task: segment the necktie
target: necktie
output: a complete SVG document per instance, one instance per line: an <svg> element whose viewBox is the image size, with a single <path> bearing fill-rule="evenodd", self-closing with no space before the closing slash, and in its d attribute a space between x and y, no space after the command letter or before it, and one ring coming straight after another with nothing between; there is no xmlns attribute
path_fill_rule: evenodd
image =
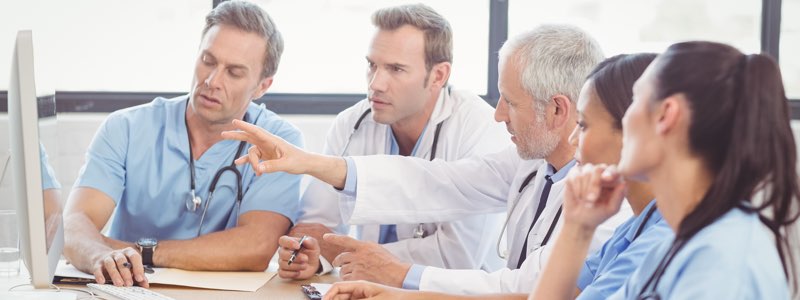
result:
<svg viewBox="0 0 800 300"><path fill-rule="evenodd" d="M380 225L380 233L378 242L379 244L383 244L390 243L398 241L398 239L396 231L396 225L393 224L389 225L384 224L386 225Z"/></svg>
<svg viewBox="0 0 800 300"><path fill-rule="evenodd" d="M527 234L525 240L517 265L517 269L519 269L526 258L527 254L527 249L528 237L530 234L530 232L538 220L542 213L546 205L553 182L550 175L545 175L545 184L543 188L539 203L533 220L530 226Z"/></svg>

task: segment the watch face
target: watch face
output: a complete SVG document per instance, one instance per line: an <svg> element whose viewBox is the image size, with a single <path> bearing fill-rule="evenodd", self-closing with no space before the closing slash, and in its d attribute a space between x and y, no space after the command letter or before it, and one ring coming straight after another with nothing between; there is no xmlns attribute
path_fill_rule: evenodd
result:
<svg viewBox="0 0 800 300"><path fill-rule="evenodd" d="M142 238L138 240L136 244L141 247L155 247L157 244L157 240L153 238Z"/></svg>

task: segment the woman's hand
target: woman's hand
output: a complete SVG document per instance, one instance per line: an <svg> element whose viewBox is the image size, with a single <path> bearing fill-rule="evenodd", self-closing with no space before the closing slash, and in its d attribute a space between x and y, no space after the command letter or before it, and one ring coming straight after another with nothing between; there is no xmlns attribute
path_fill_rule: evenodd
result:
<svg viewBox="0 0 800 300"><path fill-rule="evenodd" d="M576 225L584 229L594 230L603 222L618 212L625 192L625 183L622 177L617 171L614 165L608 166L604 164L598 165L587 164L574 167L571 171L567 179L564 194L564 215L566 223Z"/></svg>

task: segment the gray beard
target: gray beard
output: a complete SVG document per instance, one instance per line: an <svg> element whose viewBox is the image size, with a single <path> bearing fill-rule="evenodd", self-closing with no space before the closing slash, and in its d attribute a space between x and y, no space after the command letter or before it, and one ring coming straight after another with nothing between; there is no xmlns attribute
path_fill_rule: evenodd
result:
<svg viewBox="0 0 800 300"><path fill-rule="evenodd" d="M557 133L542 128L542 130L533 130L529 131L531 134L525 137L524 142L528 145L524 149L517 146L517 151L520 157L526 160L543 159L550 155L554 151L558 144L560 138ZM541 126L541 123L538 123L533 126ZM534 136L538 133L537 131L542 132L538 136Z"/></svg>

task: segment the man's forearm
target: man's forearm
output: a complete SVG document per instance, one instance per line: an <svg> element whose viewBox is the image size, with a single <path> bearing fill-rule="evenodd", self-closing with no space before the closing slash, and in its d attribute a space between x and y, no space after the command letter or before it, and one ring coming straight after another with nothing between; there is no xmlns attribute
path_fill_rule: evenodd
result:
<svg viewBox="0 0 800 300"><path fill-rule="evenodd" d="M188 240L174 240L160 241L154 253L153 260L155 265L159 267L168 267L189 270L245 271L262 271L266 269L270 260L277 249L278 238L288 230L289 220L281 216L281 220L275 220L274 216L260 218L270 218L270 222L258 222L204 235L200 237ZM265 212L257 212L259 213L274 214Z"/></svg>
<svg viewBox="0 0 800 300"><path fill-rule="evenodd" d="M92 273L93 269L93 264L98 256L113 250L113 247L107 244L104 237L85 214L79 213L75 213L65 216L65 239L64 256L77 268L85 272Z"/></svg>
<svg viewBox="0 0 800 300"><path fill-rule="evenodd" d="M306 170L306 174L310 175L324 182L329 184L338 189L344 189L345 181L347 174L347 165L344 159L336 156L322 155L310 155L308 161L308 169Z"/></svg>

